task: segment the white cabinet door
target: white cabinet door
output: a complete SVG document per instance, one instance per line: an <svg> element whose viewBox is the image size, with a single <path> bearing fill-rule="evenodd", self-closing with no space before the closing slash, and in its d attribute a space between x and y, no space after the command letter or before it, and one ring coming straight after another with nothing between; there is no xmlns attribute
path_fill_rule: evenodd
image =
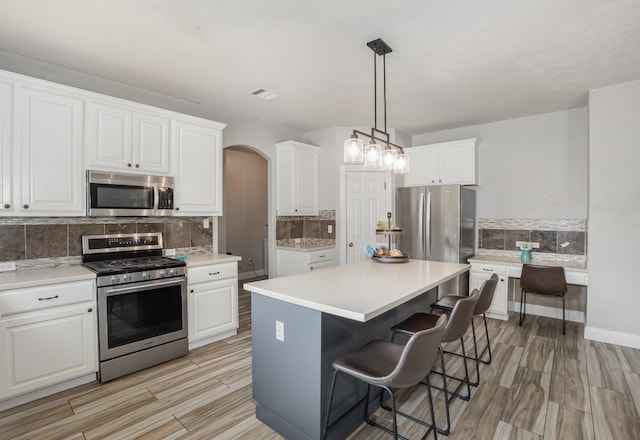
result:
<svg viewBox="0 0 640 440"><path fill-rule="evenodd" d="M175 201L176 215L207 215L218 216L222 215L222 129L224 125L216 123L212 123L208 125L177 121L175 125L176 146Z"/></svg>
<svg viewBox="0 0 640 440"><path fill-rule="evenodd" d="M508 279L506 273L506 269L502 266L498 266L484 265L480 266L472 265L470 276L469 286L470 292L474 289L479 289L483 282L489 279L494 273L498 274L499 278L491 305L485 314L490 317L504 320L508 320Z"/></svg>
<svg viewBox="0 0 640 440"><path fill-rule="evenodd" d="M200 283L190 286L188 294L188 311L189 339L190 343L238 328L237 277L206 283Z"/></svg>
<svg viewBox="0 0 640 440"><path fill-rule="evenodd" d="M451 145L438 150L439 159L438 171L439 169L438 183L447 184L477 184L476 171L475 145Z"/></svg>
<svg viewBox="0 0 640 440"><path fill-rule="evenodd" d="M112 105L91 102L87 103L87 169L102 168L121 170L133 168L132 158L133 154L132 135L132 121L133 115L131 110Z"/></svg>
<svg viewBox="0 0 640 440"><path fill-rule="evenodd" d="M170 170L169 157L170 159L169 139L170 118L136 112L133 117L134 121L133 136L133 159L134 167L142 171L158 174L168 174Z"/></svg>
<svg viewBox="0 0 640 440"><path fill-rule="evenodd" d="M477 176L477 162L476 158L477 140L474 138L461 140L413 147L405 149L405 155L407 159L408 172L404 177L404 186L438 185L453 184L474 185L478 183Z"/></svg>
<svg viewBox="0 0 640 440"><path fill-rule="evenodd" d="M319 211L319 148L314 146L294 141L287 141L276 144L277 149L276 192L277 215L317 215Z"/></svg>
<svg viewBox="0 0 640 440"><path fill-rule="evenodd" d="M14 88L11 83L0 81L0 186L0 194L1 200L0 211L6 215L10 215L15 209L13 186L13 177L14 177L12 160L13 156L13 110Z"/></svg>
<svg viewBox="0 0 640 440"><path fill-rule="evenodd" d="M14 315L0 319L0 400L9 397L29 392L92 373L97 371L97 329L95 304L91 302Z"/></svg>
<svg viewBox="0 0 640 440"><path fill-rule="evenodd" d="M82 167L83 147L84 100L55 91L50 91L25 85L20 92L20 148L21 164L20 215L84 215L84 176Z"/></svg>
<svg viewBox="0 0 640 440"><path fill-rule="evenodd" d="M170 174L170 151L169 136L170 118L150 113L142 108L138 109L134 104L129 105L104 102L96 102L90 101L87 106L87 159L86 164L87 168L139 173Z"/></svg>

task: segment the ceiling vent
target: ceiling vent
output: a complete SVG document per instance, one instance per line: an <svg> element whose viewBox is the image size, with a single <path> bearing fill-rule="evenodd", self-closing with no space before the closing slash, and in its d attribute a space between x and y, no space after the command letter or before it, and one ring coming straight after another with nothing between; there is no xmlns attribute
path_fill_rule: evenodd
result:
<svg viewBox="0 0 640 440"><path fill-rule="evenodd" d="M258 88L248 93L264 100L269 101L277 98L281 96L280 94L270 91L267 90L263 88Z"/></svg>

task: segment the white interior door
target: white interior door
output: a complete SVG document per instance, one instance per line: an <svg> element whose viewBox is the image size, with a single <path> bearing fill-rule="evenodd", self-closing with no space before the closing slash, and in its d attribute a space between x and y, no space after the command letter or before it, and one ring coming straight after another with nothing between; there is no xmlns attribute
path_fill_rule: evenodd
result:
<svg viewBox="0 0 640 440"><path fill-rule="evenodd" d="M366 248L367 244L375 247L386 242L383 236L376 236L375 231L377 221L385 219L391 199L390 192L385 182L385 173L381 171L347 171L346 176L346 264L367 259Z"/></svg>

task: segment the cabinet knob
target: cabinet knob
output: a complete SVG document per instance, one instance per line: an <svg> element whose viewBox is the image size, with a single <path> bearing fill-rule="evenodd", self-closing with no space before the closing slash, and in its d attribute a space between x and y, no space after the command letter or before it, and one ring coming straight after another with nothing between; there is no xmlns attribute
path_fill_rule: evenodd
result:
<svg viewBox="0 0 640 440"><path fill-rule="evenodd" d="M439 183L443 182L442 181L442 179L439 179Z"/></svg>
<svg viewBox="0 0 640 440"><path fill-rule="evenodd" d="M27 204L23 205L24 210L25 209L28 209L30 207L28 206L30 205Z"/></svg>
<svg viewBox="0 0 640 440"><path fill-rule="evenodd" d="M141 165L137 164L136 163L135 168L139 168L139 166Z"/></svg>
<svg viewBox="0 0 640 440"><path fill-rule="evenodd" d="M179 211L180 208L179 207L175 207L175 210L178 211Z"/></svg>
<svg viewBox="0 0 640 440"><path fill-rule="evenodd" d="M128 167L132 167L132 164L130 163L127 164Z"/></svg>
<svg viewBox="0 0 640 440"><path fill-rule="evenodd" d="M433 180L430 182L435 183L435 180L431 179Z"/></svg>
<svg viewBox="0 0 640 440"><path fill-rule="evenodd" d="M4 204L4 208L7 209L11 208L10 207L10 204Z"/></svg>
<svg viewBox="0 0 640 440"><path fill-rule="evenodd" d="M190 293L194 293L194 290L192 289L191 288Z"/></svg>
<svg viewBox="0 0 640 440"><path fill-rule="evenodd" d="M349 242L348 245L349 247L353 247L353 243L351 242Z"/></svg>
<svg viewBox="0 0 640 440"><path fill-rule="evenodd" d="M87 311L90 313L93 311L92 307L91 309L90 307Z"/></svg>
<svg viewBox="0 0 640 440"><path fill-rule="evenodd" d="M298 212L298 209L295 209L294 212Z"/></svg>

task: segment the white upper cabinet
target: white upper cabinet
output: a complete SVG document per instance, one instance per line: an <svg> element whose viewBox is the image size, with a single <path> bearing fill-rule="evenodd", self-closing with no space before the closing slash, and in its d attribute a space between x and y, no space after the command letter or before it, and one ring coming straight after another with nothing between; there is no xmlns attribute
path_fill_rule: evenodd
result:
<svg viewBox="0 0 640 440"><path fill-rule="evenodd" d="M0 213L12 213L15 208L14 204L13 183L12 147L13 137L13 103L14 89L13 84L0 80L0 179L0 195L2 198L0 208Z"/></svg>
<svg viewBox="0 0 640 440"><path fill-rule="evenodd" d="M478 184L477 167L477 138L476 138L405 148L405 155L408 166L408 172L404 177L404 186L410 186L455 184L470 185Z"/></svg>
<svg viewBox="0 0 640 440"><path fill-rule="evenodd" d="M97 169L138 173L170 174L170 150L169 137L170 121L169 117L154 113L141 104L138 108L134 103L126 104L89 101L87 108L87 119L86 123L87 137L87 153L86 168L91 169Z"/></svg>
<svg viewBox="0 0 640 440"><path fill-rule="evenodd" d="M68 94L54 87L36 86L26 84L20 86L15 98L20 110L13 113L18 116L14 122L18 138L13 140L15 148L14 159L20 164L13 169L20 171L15 174L14 200L16 205L14 213L25 216L34 215L84 215L83 197L84 193L82 161L83 153L83 122L84 102L82 98Z"/></svg>
<svg viewBox="0 0 640 440"><path fill-rule="evenodd" d="M277 150L277 215L317 215L319 211L319 148L314 146L294 141L288 141L276 144Z"/></svg>
<svg viewBox="0 0 640 440"><path fill-rule="evenodd" d="M174 206L176 215L201 215L222 216L222 130L226 125L216 122L198 119L199 122L195 123L196 117L190 121L176 120L174 126L175 162L175 199Z"/></svg>

